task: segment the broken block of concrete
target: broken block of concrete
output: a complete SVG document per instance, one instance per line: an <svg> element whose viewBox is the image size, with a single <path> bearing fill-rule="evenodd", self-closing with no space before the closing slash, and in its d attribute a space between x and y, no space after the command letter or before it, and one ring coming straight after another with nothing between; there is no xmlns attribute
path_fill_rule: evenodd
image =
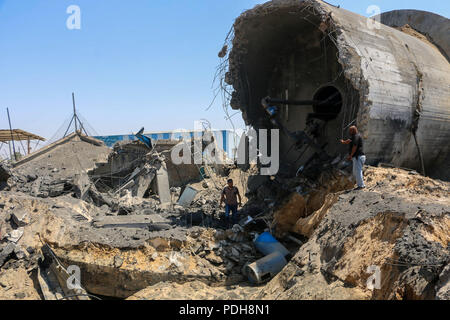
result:
<svg viewBox="0 0 450 320"><path fill-rule="evenodd" d="M4 263L8 261L9 259L9 258L14 251L16 246L12 243L8 243L0 252L0 267L2 267Z"/></svg>
<svg viewBox="0 0 450 320"><path fill-rule="evenodd" d="M12 230L7 237L8 240L14 243L16 243L20 240L23 235L24 231L23 227L21 227L15 230Z"/></svg>
<svg viewBox="0 0 450 320"><path fill-rule="evenodd" d="M131 189L132 191L132 196L136 197L143 198L145 194L150 187L153 180L156 174L155 170L151 168L152 167L148 164L147 163L144 167L134 179L134 184Z"/></svg>
<svg viewBox="0 0 450 320"><path fill-rule="evenodd" d="M447 264L444 268L439 276L439 279L435 287L436 295L436 299L439 300L449 300L450 298L450 264Z"/></svg>
<svg viewBox="0 0 450 320"><path fill-rule="evenodd" d="M198 192L197 190L190 186L187 186L183 193L178 201L178 204L181 206L186 207L190 205L194 199Z"/></svg>
<svg viewBox="0 0 450 320"><path fill-rule="evenodd" d="M18 246L15 246L14 251L15 254L18 259L23 259L29 256L29 253L24 249L20 246L16 245Z"/></svg>
<svg viewBox="0 0 450 320"><path fill-rule="evenodd" d="M86 292L81 285L82 279L79 284L77 282L70 270L74 266L69 266L67 270L61 267L55 258L55 254L49 246L45 245L42 249L45 259L44 263L42 264L48 267L38 269L38 282L45 300L90 300Z"/></svg>
<svg viewBox="0 0 450 320"><path fill-rule="evenodd" d="M16 225L19 227L23 227L30 223L30 215L28 211L24 210L15 210L11 215L11 217Z"/></svg>
<svg viewBox="0 0 450 320"><path fill-rule="evenodd" d="M11 175L11 172L9 168L4 164L0 164L0 188L2 188L7 185L7 182Z"/></svg>
<svg viewBox="0 0 450 320"><path fill-rule="evenodd" d="M78 199L85 200L86 200L89 194L89 191L92 184L87 174L83 172L84 173L77 174L75 175L73 185L74 183L74 189L75 195Z"/></svg>
<svg viewBox="0 0 450 320"><path fill-rule="evenodd" d="M109 207L113 206L113 201L112 197L108 194L99 192L95 186L96 185L91 185L90 189L89 190L89 194L92 199L92 200L96 205L101 206L105 205Z"/></svg>
<svg viewBox="0 0 450 320"><path fill-rule="evenodd" d="M169 221L156 214L144 216L133 215L123 216L109 216L98 218L93 222L94 227L101 228L114 228L118 227L127 228L149 228L153 225L158 224L165 224Z"/></svg>
<svg viewBox="0 0 450 320"><path fill-rule="evenodd" d="M32 182L30 194L33 196L38 196L40 193L40 188L42 180L42 177L38 177L37 179Z"/></svg>
<svg viewBox="0 0 450 320"><path fill-rule="evenodd" d="M161 204L167 203L171 203L171 198L170 187L167 169L166 164L163 162L160 168L157 172L157 182L158 196L159 194Z"/></svg>

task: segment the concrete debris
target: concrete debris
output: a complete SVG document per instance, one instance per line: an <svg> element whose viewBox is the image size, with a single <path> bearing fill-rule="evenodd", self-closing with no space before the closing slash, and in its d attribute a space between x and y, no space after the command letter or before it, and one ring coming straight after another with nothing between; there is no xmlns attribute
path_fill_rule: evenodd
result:
<svg viewBox="0 0 450 320"><path fill-rule="evenodd" d="M161 217L160 215L156 214L149 214L151 215L139 216L122 216L106 217L102 217L96 218L93 222L93 226L97 228L114 228L118 227L123 228L142 228L146 229L151 228L155 228L159 225L161 229L165 225L170 221Z"/></svg>
<svg viewBox="0 0 450 320"><path fill-rule="evenodd" d="M15 245L12 243L8 243L0 252L0 268L6 262L15 249Z"/></svg>
<svg viewBox="0 0 450 320"><path fill-rule="evenodd" d="M21 247L19 246L15 246L14 251L14 252L16 256L19 260L27 258L29 255L29 253Z"/></svg>
<svg viewBox="0 0 450 320"><path fill-rule="evenodd" d="M271 129L273 125L259 104L265 96L326 101L329 105L315 104L297 110L284 106L280 115L283 124L298 132L290 137L281 133L280 171L274 176L260 176L258 164L228 165L191 162L179 165L172 162L171 153L208 147L202 140L182 141L160 140L150 147L139 141L120 141L111 149L94 139L75 132L12 165L0 164L0 299L83 299L89 297L129 299L363 299L444 299L449 300L450 183L422 175L418 153L424 154L425 169L441 170L448 154L449 127L442 119L449 116L449 93L444 84L449 82L449 63L442 53L446 47L416 33L430 29L442 43L439 31L420 19L408 18L412 26L399 25L400 31L382 24L379 30L368 31L365 18L316 0L281 0L268 2L242 14L234 23L234 36L219 54L230 62L226 80L234 89L231 106L241 110L247 123L257 129ZM350 165L337 143L344 126L357 122L367 142L369 164L388 163L393 165L364 166L367 188L355 191ZM229 178L243 195L236 225L230 225L220 204L220 196ZM75 288L67 284L70 266L77 266L81 272L81 284ZM383 276L379 288L367 287L373 268L378 268ZM394 14L383 17L392 25ZM215 156L226 158L219 151Z"/></svg>
<svg viewBox="0 0 450 320"><path fill-rule="evenodd" d="M349 190L327 195L322 208L306 218L300 218L296 225L298 230L307 240L284 270L273 280L257 298L269 298L277 296L281 299L435 299L442 284L438 284L439 277L449 258L448 248L449 240L449 198L445 195L449 190L450 184L419 176L411 176L407 170L369 167L366 171L368 186L366 191L357 191ZM366 283L369 276L366 269L372 265L378 266L384 276L379 289L368 290ZM292 279L288 285L283 279Z"/></svg>
<svg viewBox="0 0 450 320"><path fill-rule="evenodd" d="M92 183L89 178L87 174L83 172L84 173L76 174L74 177L74 183L73 181L74 186L74 190L75 195L78 199L85 200L86 200L89 194L89 191L92 185Z"/></svg>
<svg viewBox="0 0 450 320"><path fill-rule="evenodd" d="M71 266L67 269L64 268L57 259L51 248L46 244L42 249L44 257L38 271L38 282L42 293L45 300L91 300L85 289L77 282L81 280L81 275L76 276L76 272L71 274L72 271Z"/></svg>
<svg viewBox="0 0 450 320"><path fill-rule="evenodd" d="M8 241L10 241L14 243L17 243L23 235L24 231L24 230L22 227L11 231L7 236Z"/></svg>
<svg viewBox="0 0 450 320"><path fill-rule="evenodd" d="M183 207L188 206L191 204L195 197L198 192L198 191L193 188L189 186L187 186L178 201L178 204ZM208 186L206 183L206 187L202 183L202 185L204 188L208 188Z"/></svg>
<svg viewBox="0 0 450 320"><path fill-rule="evenodd" d="M167 169L165 163L162 163L156 174L157 178L157 182L156 180L158 192L161 204L171 203L171 198L169 181Z"/></svg>
<svg viewBox="0 0 450 320"><path fill-rule="evenodd" d="M13 268L5 270L0 271L0 300L40 300L41 296L35 287L33 274L27 271L27 269L23 266L17 266L17 268Z"/></svg>
<svg viewBox="0 0 450 320"><path fill-rule="evenodd" d="M38 197L46 198L49 197L57 197L72 192L74 183L75 176L94 168L96 163L105 160L110 150L98 141L94 143L95 139L89 138L89 142L82 140L83 135L74 133L48 146L43 148L14 164L14 166L11 171L12 174L8 181L8 190L26 193Z"/></svg>
<svg viewBox="0 0 450 320"><path fill-rule="evenodd" d="M239 299L236 293L251 292L255 299L276 297L271 293L274 289L281 298L311 298L315 295L324 298L424 298L445 297L446 288L444 267L424 267L425 263L440 265L448 259L448 253L445 249L448 244L448 183L437 181L399 169L367 167L365 171L368 187L366 191L348 191L348 172L337 170L323 172L319 179L277 177L246 193L245 205L241 210L242 221L253 221L228 227L224 224L219 206L220 190L213 185L225 185L229 176L247 186L248 176L255 173L231 167L227 176L216 175L187 184L198 191L190 205L162 208L156 191L147 192L143 198L133 197L130 189L122 190L122 196L110 192L112 187L96 190L92 170L88 176L92 183L85 199L78 199L77 189L72 189L72 194L51 198L36 197L23 193L3 191L0 198L0 213L3 223L1 231L4 236L23 232L22 237L6 238L7 244L1 251L2 272L8 272L13 264L25 262L39 274L39 281L45 299L63 298L64 291L56 273L31 263L37 254L42 253L42 243L50 243L51 251L63 266L78 265L82 271L83 288L91 294L106 297L127 298L134 295L151 298L162 284L188 286L198 281L207 291L211 287L235 286L232 291L219 291ZM289 254L271 265L272 257L264 258L255 245L255 233L262 235L267 228L273 231L278 243L288 252L297 252L291 261ZM392 279L378 292L368 292L364 287L366 263L373 262L379 263ZM303 207L291 205L299 186L303 191ZM280 278L294 275L290 289L280 285ZM109 200L110 204L92 198L93 193ZM260 197L265 197L271 191L270 207ZM180 190L172 186L170 192L180 198ZM423 276L416 268L427 268L429 276ZM249 278L256 283L267 283L252 289ZM412 266L394 269L399 262ZM154 157L143 154L145 164ZM255 261L252 278L248 267ZM365 245L375 245L376 249L370 250ZM283 259L288 264L280 271ZM297 242L288 239L294 234ZM420 204L411 203L410 196ZM275 266L266 270L261 266ZM338 279L330 285L329 280ZM393 230L388 234L382 230Z"/></svg>
<svg viewBox="0 0 450 320"><path fill-rule="evenodd" d="M450 300L450 264L447 264L439 276L439 279L435 289L437 293L436 294L436 298L439 300Z"/></svg>
<svg viewBox="0 0 450 320"><path fill-rule="evenodd" d="M9 167L4 163L0 163L0 190L5 189L3 188L7 187L7 182L8 180L11 176L11 172Z"/></svg>
<svg viewBox="0 0 450 320"><path fill-rule="evenodd" d="M103 154L103 147L76 136L59 143L51 149L17 166L8 181L8 189L0 198L1 235L8 244L2 251L2 266L7 272L12 264L28 261L36 254L44 254L46 264L34 269L43 299L63 299L67 294L64 281L65 274L61 270L75 264L82 270L83 287L91 294L106 297L126 298L139 291L162 281L190 282L199 281L216 285L234 285L246 280L240 272L247 261L260 259L259 254L254 249L245 229L236 227L228 229L221 216L221 210L219 206L220 190L230 176L235 178L243 192L249 175L233 167L215 166L207 170L207 177L193 163L188 171L196 172L185 183L186 176L179 175L167 156L174 144L167 143L150 150L135 142L117 144L107 155ZM60 159L62 153L74 152L69 148L77 146L77 156L84 159L86 166L75 169ZM183 187L197 190L183 206L177 204ZM31 169L36 164L40 169L43 159L52 159L52 163L42 167L44 171L33 174ZM215 233L224 233L223 240L218 240ZM131 272L134 280L130 281Z"/></svg>
<svg viewBox="0 0 450 320"><path fill-rule="evenodd" d="M30 213L25 210L16 209L11 215L11 217L16 225L19 227L23 227L27 225L30 221Z"/></svg>
<svg viewBox="0 0 450 320"><path fill-rule="evenodd" d="M251 299L251 297L256 295L260 288L248 285L230 286L222 287L212 286L200 281L194 281L182 284L175 282L161 282L140 291L127 299L128 300L211 300L242 300L244 296L247 299Z"/></svg>

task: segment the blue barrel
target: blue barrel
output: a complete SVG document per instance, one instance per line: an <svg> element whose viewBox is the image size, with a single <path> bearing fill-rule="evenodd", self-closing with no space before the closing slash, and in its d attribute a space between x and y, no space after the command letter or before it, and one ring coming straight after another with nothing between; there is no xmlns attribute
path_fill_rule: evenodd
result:
<svg viewBox="0 0 450 320"><path fill-rule="evenodd" d="M265 232L259 236L254 242L255 247L263 254L265 255L269 255L275 252L279 252L280 253L284 256L288 255L290 252L268 232Z"/></svg>

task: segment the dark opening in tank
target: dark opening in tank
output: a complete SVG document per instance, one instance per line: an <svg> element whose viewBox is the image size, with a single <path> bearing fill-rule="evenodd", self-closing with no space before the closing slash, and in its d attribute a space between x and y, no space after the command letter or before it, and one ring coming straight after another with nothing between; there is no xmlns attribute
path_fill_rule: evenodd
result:
<svg viewBox="0 0 450 320"><path fill-rule="evenodd" d="M322 102L314 105L313 106L314 113L310 115L310 117L328 121L336 119L341 111L343 102L343 98L340 92L336 87L332 86L325 86L317 91L314 96L314 100Z"/></svg>

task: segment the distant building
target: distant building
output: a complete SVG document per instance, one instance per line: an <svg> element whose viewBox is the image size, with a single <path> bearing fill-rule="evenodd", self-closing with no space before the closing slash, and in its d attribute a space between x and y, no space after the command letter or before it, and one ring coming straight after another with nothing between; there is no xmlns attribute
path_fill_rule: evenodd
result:
<svg viewBox="0 0 450 320"><path fill-rule="evenodd" d="M187 138L192 139L196 134L199 138L203 132L200 131L168 131L164 132L152 132L144 133L144 135L148 137L154 141L163 140L184 140ZM233 131L229 130L211 130L218 145L220 147L230 156L233 156L233 152L235 147L235 140L236 142L237 145L239 141L235 139L236 135ZM113 147L116 142L123 141L132 141L137 140L136 136L132 134L127 135L117 135L99 136L95 136L96 139L101 140L109 147Z"/></svg>

